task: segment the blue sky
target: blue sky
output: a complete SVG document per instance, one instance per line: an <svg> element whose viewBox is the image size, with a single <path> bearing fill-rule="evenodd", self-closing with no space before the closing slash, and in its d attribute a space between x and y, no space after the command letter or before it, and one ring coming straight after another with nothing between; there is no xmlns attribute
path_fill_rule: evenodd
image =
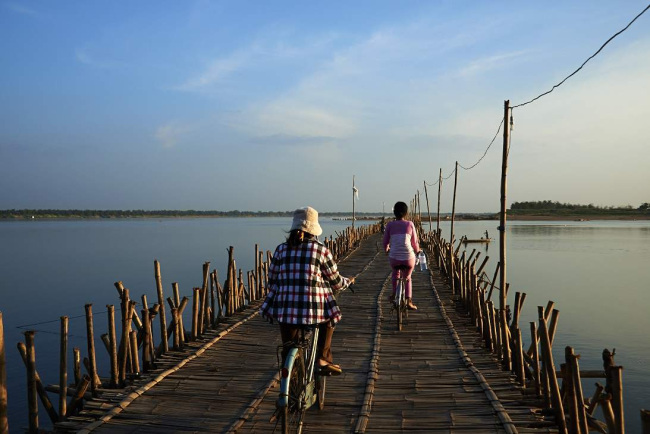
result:
<svg viewBox="0 0 650 434"><path fill-rule="evenodd" d="M576 68L648 4L641 1L512 2L420 1L291 2L241 1L12 1L0 1L0 208L189 209L287 210L308 204L324 211L350 210L352 174L360 191L357 210L378 211L423 190L423 181L436 182L440 168L447 177L456 161L468 167L481 157L502 119L504 99L519 104L549 89ZM603 205L635 205L650 201L650 127L650 13L645 14L572 79L534 104L515 110L509 173L509 201L546 199ZM501 147L500 137L479 165L469 171L459 171L458 211L498 211ZM443 184L442 211L451 210L452 177ZM437 185L429 194L435 201Z"/></svg>

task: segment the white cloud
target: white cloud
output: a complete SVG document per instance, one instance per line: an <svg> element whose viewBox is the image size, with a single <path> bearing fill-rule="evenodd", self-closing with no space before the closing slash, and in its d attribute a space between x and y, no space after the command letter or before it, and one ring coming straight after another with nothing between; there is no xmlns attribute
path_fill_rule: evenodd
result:
<svg viewBox="0 0 650 434"><path fill-rule="evenodd" d="M252 47L249 49L236 52L229 56L212 61L204 71L197 75L188 79L183 83L177 86L175 90L192 91L201 91L208 87L216 84L225 79L231 74L245 67L252 57L256 49Z"/></svg>
<svg viewBox="0 0 650 434"><path fill-rule="evenodd" d="M154 135L161 143L164 148L170 148L174 147L182 140L183 136L192 131L193 129L191 126L178 123L179 122L172 122L158 127Z"/></svg>
<svg viewBox="0 0 650 434"><path fill-rule="evenodd" d="M467 66L461 68L459 72L461 76L479 75L493 69L511 67L514 60L517 60L529 53L528 49L509 53L493 55L491 56L485 57L471 61Z"/></svg>
<svg viewBox="0 0 650 434"><path fill-rule="evenodd" d="M4 3L4 6L9 9L17 13L23 14L26 15L36 15L37 13L35 10L21 4L12 2L6 2L8 3Z"/></svg>

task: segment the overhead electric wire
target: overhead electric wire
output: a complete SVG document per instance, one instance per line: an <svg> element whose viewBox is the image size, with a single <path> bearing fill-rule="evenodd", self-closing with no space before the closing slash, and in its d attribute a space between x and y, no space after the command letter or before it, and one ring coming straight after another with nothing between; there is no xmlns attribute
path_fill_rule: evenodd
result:
<svg viewBox="0 0 650 434"><path fill-rule="evenodd" d="M547 91L524 103L519 104L512 107L512 109L524 106L531 103L548 94L552 92L570 78L582 69L588 62L602 51L606 45L619 35L625 31L642 15L650 8L650 4L642 11L623 28L612 36L592 55L583 62L581 66L557 84Z"/></svg>
<svg viewBox="0 0 650 434"><path fill-rule="evenodd" d="M460 167L465 170L470 170L475 167L481 162L496 139L504 123L505 118L502 118L501 122L492 140L486 149L484 153L476 163L469 167L464 167L463 165L459 164Z"/></svg>

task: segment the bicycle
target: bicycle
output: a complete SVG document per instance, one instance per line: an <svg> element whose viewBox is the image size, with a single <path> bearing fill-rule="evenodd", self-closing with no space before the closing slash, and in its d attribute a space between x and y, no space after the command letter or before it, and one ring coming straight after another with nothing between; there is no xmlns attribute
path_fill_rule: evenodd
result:
<svg viewBox="0 0 650 434"><path fill-rule="evenodd" d="M403 324L408 317L408 308L406 300L406 278L405 276L409 269L409 267L404 265L399 265L394 269L397 274L397 278L395 298L393 305L393 310L395 310L397 317L397 323L398 331L402 331Z"/></svg>
<svg viewBox="0 0 650 434"><path fill-rule="evenodd" d="M279 397L276 403L276 411L271 419L277 419L281 426L281 434L298 434L302 433L304 415L308 409L317 404L319 410L323 410L325 403L326 381L327 377L333 375L329 372L323 373L318 366L318 347L319 325L315 324L302 327L298 343L289 343L279 347L279 351L284 351L288 347L287 354L281 370L281 379ZM347 288L353 293L355 292L351 285ZM358 274L351 279L353 284Z"/></svg>
<svg viewBox="0 0 650 434"><path fill-rule="evenodd" d="M290 343L281 372L281 380L279 397L276 403L276 414L278 421L281 425L281 434L301 434L305 412L317 403L320 411L324 408L325 402L326 378L331 374L323 374L317 367L317 347L319 331L318 325L302 327L299 343ZM280 349L285 349L281 345Z"/></svg>

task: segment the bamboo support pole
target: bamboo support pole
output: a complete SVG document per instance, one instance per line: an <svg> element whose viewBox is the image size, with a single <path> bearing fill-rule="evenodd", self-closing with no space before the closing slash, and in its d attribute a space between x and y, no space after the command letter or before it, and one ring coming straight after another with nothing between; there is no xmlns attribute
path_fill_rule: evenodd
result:
<svg viewBox="0 0 650 434"><path fill-rule="evenodd" d="M559 432L562 434L567 434L567 429L562 400L557 380L553 358L551 344L548 333L546 322L542 317L539 321L539 329L541 340L542 357L543 361L544 369L549 380L552 404L552 406L555 416L555 420L558 426Z"/></svg>
<svg viewBox="0 0 650 434"><path fill-rule="evenodd" d="M152 365L154 364L155 360L156 349L154 340L153 331L154 327L153 322L160 309L160 305L156 302L149 311L149 322L148 329L150 350L151 360Z"/></svg>
<svg viewBox="0 0 650 434"><path fill-rule="evenodd" d="M259 246L256 242L255 246L254 267L253 273L255 278L254 285L255 290L254 292L255 296L255 300L262 297L260 281L259 280Z"/></svg>
<svg viewBox="0 0 650 434"><path fill-rule="evenodd" d="M492 293L495 286L496 279L499 273L500 269L500 262L498 262L496 266L494 276L491 282L490 287L487 298L489 300L491 299Z"/></svg>
<svg viewBox="0 0 650 434"><path fill-rule="evenodd" d="M437 213L437 223L436 232L439 238L440 236L440 207L441 199L442 177L442 169L441 167L439 173L438 192Z"/></svg>
<svg viewBox="0 0 650 434"><path fill-rule="evenodd" d="M91 382L91 393L95 396L97 392L97 389L101 387L101 382L97 373L96 356L94 338L94 326L92 308L92 304L85 304L86 323L87 339L88 353Z"/></svg>
<svg viewBox="0 0 650 434"><path fill-rule="evenodd" d="M52 423L58 422L59 418L55 409L48 395L40 377L34 366L34 380L36 389L36 393L47 413ZM29 364L29 357L27 353L27 345L21 342L20 341L17 345L18 350L23 361L27 368Z"/></svg>
<svg viewBox="0 0 650 434"><path fill-rule="evenodd" d="M212 329L215 325L215 319L216 321L215 312L216 312L215 307L215 297L216 285L214 281L212 272L209 272L209 278L210 286L209 284L210 300L209 307L210 311L209 320L209 325ZM181 332L183 331L182 318L181 319Z"/></svg>
<svg viewBox="0 0 650 434"><path fill-rule="evenodd" d="M175 306L180 309L181 302L179 288L178 283L172 283L173 290L173 294ZM179 338L181 343L185 342L184 326L183 321L182 314L178 317L179 327ZM211 291L211 299L212 311L214 314L214 293L215 292ZM211 325L214 324L214 315L210 316Z"/></svg>
<svg viewBox="0 0 650 434"><path fill-rule="evenodd" d="M7 388L6 361L6 356L4 336L3 314L0 311L0 434L9 434L9 428L7 412L8 399Z"/></svg>
<svg viewBox="0 0 650 434"><path fill-rule="evenodd" d="M538 306L538 318L544 318L548 323L551 313L551 311L554 305L554 301L548 301L547 305L545 310L543 306ZM534 346L539 344L540 337L538 333L538 340L535 342L531 342L528 351L527 350L528 355L532 355L533 349ZM557 317L555 322L557 324ZM559 311L558 314L559 316Z"/></svg>
<svg viewBox="0 0 650 434"><path fill-rule="evenodd" d="M159 319L160 317L161 349L162 354L166 353L169 349L167 331L167 323L166 319L164 303L165 297L164 297L162 281L161 277L160 264L156 259L154 262L154 271L157 290L158 302L160 306Z"/></svg>
<svg viewBox="0 0 650 434"><path fill-rule="evenodd" d="M35 358L34 337L34 331L24 331L25 341L25 353L27 376L27 384L29 432L32 433L38 433L39 428L38 415L37 389L36 380Z"/></svg>
<svg viewBox="0 0 650 434"><path fill-rule="evenodd" d="M431 217L429 201L428 196L428 192L427 188L426 181L424 181L424 187L425 195L427 210L428 217L429 223L429 232L433 231L432 230L432 221Z"/></svg>
<svg viewBox="0 0 650 434"><path fill-rule="evenodd" d="M481 265L480 265L476 274L480 276L486 266L489 259L489 256L486 256L483 261Z"/></svg>
<svg viewBox="0 0 650 434"><path fill-rule="evenodd" d="M67 315L60 317L60 352L59 375L59 385L60 389L58 413L59 415L59 421L63 421L67 408L67 363L68 341L68 332L69 324Z"/></svg>

